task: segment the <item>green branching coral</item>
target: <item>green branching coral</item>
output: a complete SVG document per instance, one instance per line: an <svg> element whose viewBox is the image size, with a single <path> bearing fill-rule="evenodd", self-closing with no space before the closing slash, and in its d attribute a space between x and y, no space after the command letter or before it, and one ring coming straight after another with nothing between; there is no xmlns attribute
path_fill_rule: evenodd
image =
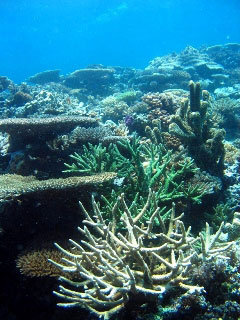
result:
<svg viewBox="0 0 240 320"><path fill-rule="evenodd" d="M233 218L233 211L229 205L228 203L222 204L224 203L219 203L214 209L213 207L213 212L212 214L206 213L205 215L208 221L211 222L211 225L214 231L215 231L218 229L222 222L226 222L224 223L231 221Z"/></svg>
<svg viewBox="0 0 240 320"><path fill-rule="evenodd" d="M89 142L87 147L85 144L83 147L83 151L82 156L76 152L69 156L76 161L71 164L64 163L68 170L64 170L64 172L69 172L86 173L92 175L98 173L113 171L116 169L116 162L114 158L114 155L112 151L112 143L109 148L105 147L101 143L97 145L93 145Z"/></svg>
<svg viewBox="0 0 240 320"><path fill-rule="evenodd" d="M225 154L223 140L226 132L222 129L215 128L207 111L210 107L209 96L208 92L205 90L202 91L202 96L203 100L200 99L201 95L201 91L200 84L190 81L189 87L190 89L190 98L183 101L181 106L172 118L172 122L169 127L169 131L180 139L181 139L184 144L188 146L190 153L200 167L209 172L218 175L222 175L224 167L224 156Z"/></svg>
<svg viewBox="0 0 240 320"><path fill-rule="evenodd" d="M201 184L196 186L186 185L186 180L189 176L193 176L198 169L194 166L194 161L190 158L183 158L175 162L172 151L167 151L162 143L159 143L160 138L160 134L156 129L152 131L149 127L148 130L153 142L143 141L135 135L129 140L120 141L116 144L111 144L105 147L101 144L94 146L90 144L84 146L82 155L76 153L70 156L77 162L70 164L66 164L67 168L66 172L75 172L93 174L101 172L116 172L120 182L112 191L108 192L112 194L105 203L107 207L111 207L121 193L123 192L127 195L127 199L134 204L137 203L141 204L145 202L147 197L149 188L152 188L156 193L156 199L157 203L166 203L170 204L173 200L184 200L197 203L200 203L203 196L206 192ZM134 210L137 213L139 209L137 206Z"/></svg>

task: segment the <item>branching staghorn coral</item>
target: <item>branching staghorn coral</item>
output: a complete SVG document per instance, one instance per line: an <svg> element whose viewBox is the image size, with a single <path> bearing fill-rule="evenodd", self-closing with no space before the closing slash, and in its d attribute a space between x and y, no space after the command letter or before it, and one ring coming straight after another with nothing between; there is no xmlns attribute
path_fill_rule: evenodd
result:
<svg viewBox="0 0 240 320"><path fill-rule="evenodd" d="M128 194L128 198L132 201L137 193L145 202L149 187L156 191L156 197L158 202L165 202L185 198L196 203L200 203L202 196L206 193L201 183L193 189L190 186L186 188L184 182L186 175L193 175L197 170L194 166L194 162L189 157L175 163L173 160L172 151L167 151L163 144L157 138L157 134L156 130L152 130L148 127L149 134L152 137L151 142L142 142L140 138L135 135L130 139L126 139L115 144L111 144L105 147L101 144L94 146L91 143L84 147L82 154L75 153L69 157L77 161L71 164L65 164L67 168L66 172L73 172L93 174L100 172L105 172L109 171L117 173L118 177L124 179L124 183L121 187L121 189L113 198L114 202L119 194L123 192Z"/></svg>
<svg viewBox="0 0 240 320"><path fill-rule="evenodd" d="M114 155L112 145L108 148L102 145L102 143L95 145L88 143L88 146L84 145L83 148L83 154L81 155L76 152L69 156L77 162L70 164L65 163L67 169L62 172L72 172L93 174L112 171L116 170L116 159L114 162Z"/></svg>
<svg viewBox="0 0 240 320"><path fill-rule="evenodd" d="M80 244L71 239L70 241L78 253L66 250L57 244L57 248L67 257L63 259L63 264L50 260L55 266L59 267L66 276L59 278L65 285L60 285L59 292L53 292L59 297L66 301L57 305L67 307L73 307L77 306L85 308L96 315L104 319L108 319L125 307L126 303L136 295L143 295L145 303L159 298L170 287L179 287L191 294L195 292L201 293L205 288L191 284L187 274L195 265L205 261L213 261L217 255L224 255L234 243L217 243L223 227L223 223L216 234L211 236L209 226L207 225L205 235L200 234L200 251L195 250L195 244L199 241L199 237L193 238L190 233L190 227L186 230L181 218L183 214L175 218L175 209L173 205L168 223L162 217L165 210L159 208L156 204L156 194L150 188L147 201L137 216L133 217L131 212L125 201L123 193L118 199L111 211L112 220L109 224L103 219L103 215L99 207L92 197L92 204L94 213L93 217L80 202L80 206L85 215L84 228L78 228L86 240L81 240ZM120 205L125 213L121 218L125 228L124 232L117 232L116 210ZM140 223L142 217L149 208L151 203L155 203L155 209L146 223ZM68 279L68 273L79 272L79 282ZM158 220L158 226L156 229L156 220Z"/></svg>

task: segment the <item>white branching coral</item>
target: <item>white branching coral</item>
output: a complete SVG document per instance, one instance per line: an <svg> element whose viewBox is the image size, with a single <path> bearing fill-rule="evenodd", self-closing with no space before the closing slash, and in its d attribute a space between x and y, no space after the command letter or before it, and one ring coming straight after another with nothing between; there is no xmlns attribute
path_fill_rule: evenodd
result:
<svg viewBox="0 0 240 320"><path fill-rule="evenodd" d="M128 207L122 194L111 210L112 220L109 224L104 220L99 207L92 197L92 201L94 216L90 215L80 202L80 205L86 217L83 228L78 228L85 238L81 243L70 240L74 248L71 252L56 244L57 248L67 256L63 259L64 265L49 260L64 272L66 276L59 279L70 287L68 288L60 284L59 291L53 293L67 301L58 305L67 307L78 306L86 308L98 316L107 319L123 308L132 295L143 294L146 301L159 298L168 287L178 286L189 292L201 292L205 288L192 285L188 277L189 270L196 264L212 259L219 254L224 254L233 244L227 242L223 247L217 242L222 229L222 225L216 234L211 236L208 224L205 235L195 238L190 235L190 227L186 230L184 224L181 220L183 215L176 217L174 204L170 211L166 213L166 209L157 207L154 192L150 190L146 204L134 218L131 212L133 206ZM120 206L124 213L121 218L125 232L117 232L116 212ZM140 219L155 202L155 207L149 221L144 224L140 224ZM79 283L68 279L68 272L79 272ZM195 249L197 241L202 246L200 251ZM169 219L163 219L163 213L169 217Z"/></svg>

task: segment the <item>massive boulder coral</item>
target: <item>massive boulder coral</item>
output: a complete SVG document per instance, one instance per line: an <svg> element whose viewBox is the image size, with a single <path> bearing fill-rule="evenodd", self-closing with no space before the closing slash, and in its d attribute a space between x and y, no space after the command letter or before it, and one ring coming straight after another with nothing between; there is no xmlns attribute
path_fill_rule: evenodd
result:
<svg viewBox="0 0 240 320"><path fill-rule="evenodd" d="M115 70L112 68L105 67L101 65L95 65L97 66L90 67L83 69L76 70L66 77L63 83L68 87L75 89L80 88L95 95L98 93L108 92L109 90L108 86L115 82L114 75Z"/></svg>
<svg viewBox="0 0 240 320"><path fill-rule="evenodd" d="M207 112L210 106L208 91L202 91L203 99L201 101L201 92L200 83L195 83L191 80L189 85L190 91L190 98L183 101L177 112L172 118L172 122L169 127L170 133L175 135L187 145L192 156L200 167L209 172L218 175L222 175L224 167L224 154L225 154L223 141L225 134L225 130L217 128L215 124L211 122L210 116Z"/></svg>
<svg viewBox="0 0 240 320"><path fill-rule="evenodd" d="M60 81L60 77L59 74L60 70L46 70L48 71L41 72L34 75L30 77L29 77L28 81L35 84L39 84L42 85L51 82L58 82Z"/></svg>
<svg viewBox="0 0 240 320"><path fill-rule="evenodd" d="M111 95L101 101L100 105L101 107L104 111L103 119L105 120L109 120L110 119L117 122L118 120L122 120L124 117L125 116L130 113L129 107L127 103L122 100L117 99L117 97Z"/></svg>
<svg viewBox="0 0 240 320"><path fill-rule="evenodd" d="M11 106L15 106L17 107L23 105L28 102L29 102L33 99L31 95L27 93L20 91L18 91L13 95L12 100L9 101L8 105Z"/></svg>
<svg viewBox="0 0 240 320"><path fill-rule="evenodd" d="M87 212L81 202L80 205L85 215L84 228L78 228L85 239L79 243L70 239L75 251L66 250L56 243L57 248L66 256L63 264L50 260L55 265L61 269L65 276L59 278L63 284L55 294L66 301L57 305L68 307L73 307L77 306L85 308L99 317L108 319L125 307L127 302L137 296L143 295L143 303L160 299L163 293L171 287L178 287L190 294L205 292L204 288L191 283L188 274L196 264L215 260L218 255L224 256L232 246L234 242L220 243L219 239L223 226L223 222L216 234L211 235L208 223L205 234L195 238L190 235L190 227L186 230L182 220L183 213L176 218L174 205L171 211L168 226L165 219L170 214L156 206L155 193L150 190L147 201L137 215L133 218L134 205L127 206L123 193L112 208L112 219L110 223L104 220L99 207L93 197L92 201L94 216ZM116 212L120 206L124 212L121 219L124 226L124 232L117 232ZM154 202L155 204L149 219L145 224L140 223L141 218ZM79 281L75 282L69 279L68 274L79 272ZM200 251L194 248L199 241Z"/></svg>

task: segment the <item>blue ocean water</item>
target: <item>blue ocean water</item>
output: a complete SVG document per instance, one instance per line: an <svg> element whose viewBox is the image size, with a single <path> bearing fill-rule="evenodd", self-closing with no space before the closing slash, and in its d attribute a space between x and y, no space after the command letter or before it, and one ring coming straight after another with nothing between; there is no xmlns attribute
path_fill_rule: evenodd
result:
<svg viewBox="0 0 240 320"><path fill-rule="evenodd" d="M16 82L21 82L35 73L50 69L60 69L63 74L85 67L90 64L118 65L139 68L144 68L150 60L157 56L181 50L188 45L196 47L233 42L240 42L240 0L234 0L160 0L29 0L1 0L0 5L0 74L7 76Z"/></svg>

